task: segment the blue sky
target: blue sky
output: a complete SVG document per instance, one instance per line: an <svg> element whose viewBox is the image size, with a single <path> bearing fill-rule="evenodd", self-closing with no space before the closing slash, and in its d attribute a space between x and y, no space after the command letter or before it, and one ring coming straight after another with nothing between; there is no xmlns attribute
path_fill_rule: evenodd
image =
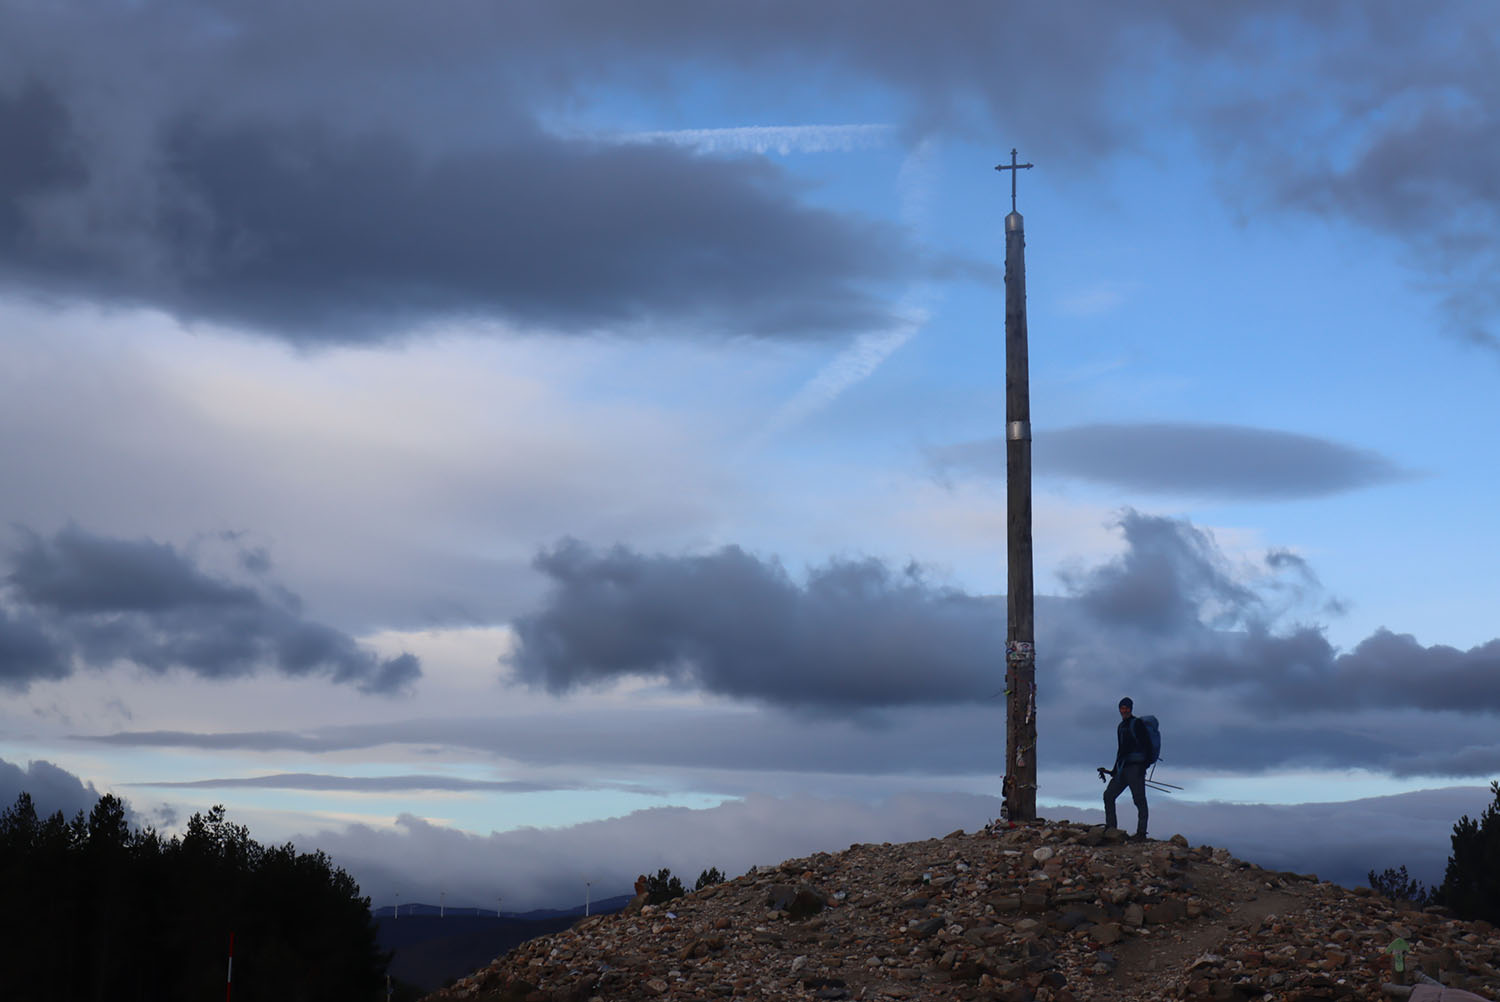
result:
<svg viewBox="0 0 1500 1002"><path fill-rule="evenodd" d="M0 569L0 793L30 783L67 809L106 789L162 828L221 801L260 838L329 848L382 904L395 894L556 905L589 871L601 886L659 868L737 867L834 845L979 827L997 810L1004 624L1003 239L1010 148L1035 165L1018 179L1027 236L1043 810L1079 812L1098 797L1092 766L1109 761L1118 696L1161 718L1178 799L1155 806L1153 830L1240 840L1265 856L1359 857L1345 869L1418 861L1432 880L1456 809L1477 811L1499 766L1500 650L1493 614L1495 380L1500 379L1495 21L1483 3L1448 2L1414 16L1400 4L952 6L940 20L915 4L395 4L226 4L0 4L0 288L3 559ZM1230 803L1335 804L1394 794L1423 798L1302 811L1326 832L1316 853L1278 812Z"/></svg>

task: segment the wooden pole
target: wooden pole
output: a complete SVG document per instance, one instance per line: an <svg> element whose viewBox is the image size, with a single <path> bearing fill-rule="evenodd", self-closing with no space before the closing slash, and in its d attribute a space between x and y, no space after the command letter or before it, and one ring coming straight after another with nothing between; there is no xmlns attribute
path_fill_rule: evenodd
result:
<svg viewBox="0 0 1500 1002"><path fill-rule="evenodd" d="M1003 791L1009 820L1019 822L1036 820L1036 759L1037 735L1035 669L1031 473L1031 444L1023 218L1015 209L1015 179L1019 170L1030 166L1016 163L1016 151L1012 149L1011 164L998 166L996 170L1012 170L1012 211L1005 219L1006 247L1005 269L1007 518L1007 565L1008 569L1006 667L1007 711L1006 769Z"/></svg>

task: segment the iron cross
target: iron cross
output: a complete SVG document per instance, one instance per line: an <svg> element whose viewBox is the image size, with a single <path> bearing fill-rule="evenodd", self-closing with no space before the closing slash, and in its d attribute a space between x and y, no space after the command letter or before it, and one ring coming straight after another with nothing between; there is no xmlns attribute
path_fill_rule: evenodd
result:
<svg viewBox="0 0 1500 1002"><path fill-rule="evenodd" d="M1016 212L1016 178L1020 169L1031 169L1034 165L1030 163L1017 164L1017 150L1013 148L1011 152L1011 164L1002 164L995 167L996 171L1012 170L1012 212Z"/></svg>

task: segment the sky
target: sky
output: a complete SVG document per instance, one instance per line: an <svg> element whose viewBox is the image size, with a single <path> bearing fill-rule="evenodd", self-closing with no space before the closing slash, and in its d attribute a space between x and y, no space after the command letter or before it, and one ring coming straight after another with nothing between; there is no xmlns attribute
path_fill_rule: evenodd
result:
<svg viewBox="0 0 1500 1002"><path fill-rule="evenodd" d="M745 868L848 843L935 837L995 818L1005 738L1004 232L1012 148L1026 239L1037 603L1039 802L1045 817L1100 818L1096 766L1112 762L1119 697L1162 720L1162 778L1184 790L1153 800L1151 829L1348 881L1389 865L1439 880L1453 820L1483 810L1500 767L1500 632L1494 615L1500 302L1500 27L1481 0L1218 3L671 3L124 0L0 1L0 800L30 789L43 809L70 812L111 791L163 832L219 802L260 841L326 849L381 907L402 899L527 909L626 891L638 872Z"/></svg>

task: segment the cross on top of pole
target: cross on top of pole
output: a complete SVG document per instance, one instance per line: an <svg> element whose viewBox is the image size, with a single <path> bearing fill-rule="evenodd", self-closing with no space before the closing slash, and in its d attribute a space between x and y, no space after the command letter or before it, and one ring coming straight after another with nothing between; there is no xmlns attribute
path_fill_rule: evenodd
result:
<svg viewBox="0 0 1500 1002"><path fill-rule="evenodd" d="M1029 169L1035 166L1031 163L1017 164L1017 150L1013 148L1011 152L1011 164L1000 164L995 167L996 171L1012 170L1011 180L1012 184L1012 213L1016 212L1016 179L1020 169Z"/></svg>

